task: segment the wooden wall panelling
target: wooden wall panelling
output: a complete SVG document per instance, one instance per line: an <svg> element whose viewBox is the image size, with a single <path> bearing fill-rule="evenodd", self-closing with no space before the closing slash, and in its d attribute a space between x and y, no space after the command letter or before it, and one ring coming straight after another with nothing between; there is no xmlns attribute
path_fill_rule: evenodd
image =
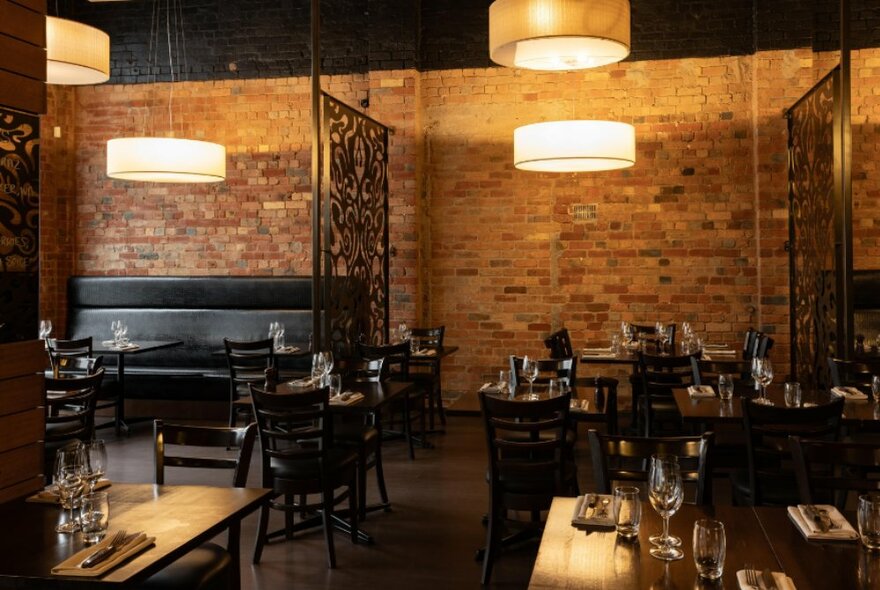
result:
<svg viewBox="0 0 880 590"><path fill-rule="evenodd" d="M46 109L46 56L45 49L46 41L45 20L46 0L0 0L0 105L32 113L44 113Z"/></svg>
<svg viewBox="0 0 880 590"><path fill-rule="evenodd" d="M45 6L42 11L34 10L19 3L8 0L0 0L0 32L36 46L45 47Z"/></svg>

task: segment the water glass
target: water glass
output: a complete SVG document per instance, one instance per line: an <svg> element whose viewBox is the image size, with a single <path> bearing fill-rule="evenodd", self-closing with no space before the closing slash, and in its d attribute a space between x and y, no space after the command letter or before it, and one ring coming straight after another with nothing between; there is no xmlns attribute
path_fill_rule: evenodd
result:
<svg viewBox="0 0 880 590"><path fill-rule="evenodd" d="M802 407L802 393L800 384L797 382L786 382L784 385L784 399L786 407L792 408L793 407Z"/></svg>
<svg viewBox="0 0 880 590"><path fill-rule="evenodd" d="M98 480L105 476L107 468L107 454L105 445L103 440L94 440L82 444L82 448L84 465L84 476L88 485L88 492L93 493Z"/></svg>
<svg viewBox="0 0 880 590"><path fill-rule="evenodd" d="M84 542L91 544L96 543L102 540L106 534L109 522L109 497L107 492L94 492L83 497L81 501L80 514L80 519Z"/></svg>
<svg viewBox="0 0 880 590"><path fill-rule="evenodd" d="M729 401L732 397L734 389L734 379L732 374L720 374L718 380L718 392L719 396L722 401Z"/></svg>
<svg viewBox="0 0 880 590"><path fill-rule="evenodd" d="M880 495L874 494L867 494L859 496L858 504L858 527L862 542L865 547L871 550L876 550L880 549Z"/></svg>
<svg viewBox="0 0 880 590"><path fill-rule="evenodd" d="M620 354L621 350L621 340L620 335L616 334L612 334L611 341L611 352L615 354Z"/></svg>
<svg viewBox="0 0 880 590"><path fill-rule="evenodd" d="M638 536L641 517L641 503L639 497L639 488L632 486L619 486L614 489L614 498L613 511L616 529L619 536L627 539L631 539Z"/></svg>
<svg viewBox="0 0 880 590"><path fill-rule="evenodd" d="M56 487L62 508L69 511L67 521L58 525L55 531L61 533L73 533L80 530L80 524L73 515L77 500L82 492L85 481L84 476L84 459L81 447L77 445L60 449L56 452L53 475L53 482Z"/></svg>
<svg viewBox="0 0 880 590"><path fill-rule="evenodd" d="M700 577L712 580L720 578L723 572L726 550L726 541L724 525L720 521L709 519L700 519L695 522L693 534L693 548L695 564Z"/></svg>
<svg viewBox="0 0 880 590"><path fill-rule="evenodd" d="M560 379L554 378L548 379L548 397L553 398L558 396L562 394L562 384Z"/></svg>
<svg viewBox="0 0 880 590"><path fill-rule="evenodd" d="M329 393L332 398L342 393L342 375L338 374L330 374L329 377Z"/></svg>
<svg viewBox="0 0 880 590"><path fill-rule="evenodd" d="M876 402L880 402L880 376L876 375L872 376L871 389L873 398Z"/></svg>

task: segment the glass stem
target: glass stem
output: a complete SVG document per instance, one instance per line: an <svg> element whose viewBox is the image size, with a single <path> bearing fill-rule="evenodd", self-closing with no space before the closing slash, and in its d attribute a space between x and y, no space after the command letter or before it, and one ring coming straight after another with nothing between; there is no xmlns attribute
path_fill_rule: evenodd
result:
<svg viewBox="0 0 880 590"><path fill-rule="evenodd" d="M663 530L661 540L662 546L669 546L669 516L667 513L663 518Z"/></svg>

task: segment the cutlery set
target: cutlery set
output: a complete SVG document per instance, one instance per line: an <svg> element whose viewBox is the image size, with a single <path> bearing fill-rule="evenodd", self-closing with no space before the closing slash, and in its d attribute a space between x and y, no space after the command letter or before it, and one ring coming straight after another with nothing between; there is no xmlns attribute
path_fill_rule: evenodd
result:
<svg viewBox="0 0 880 590"><path fill-rule="evenodd" d="M120 552L132 542L138 538L142 533L138 532L131 535L127 535L127 531L123 529L117 532L116 534L106 546L99 549L84 559L80 565L83 568L89 568L94 567L105 561L114 555Z"/></svg>
<svg viewBox="0 0 880 590"><path fill-rule="evenodd" d="M833 529L838 528L831 519L827 510L818 507L814 505L805 505L805 511L808 515L818 527L822 533L826 533Z"/></svg>
<svg viewBox="0 0 880 590"><path fill-rule="evenodd" d="M750 587L759 590L778 590L772 573L768 567L761 571L755 570L752 564L746 563L744 567L746 582Z"/></svg>

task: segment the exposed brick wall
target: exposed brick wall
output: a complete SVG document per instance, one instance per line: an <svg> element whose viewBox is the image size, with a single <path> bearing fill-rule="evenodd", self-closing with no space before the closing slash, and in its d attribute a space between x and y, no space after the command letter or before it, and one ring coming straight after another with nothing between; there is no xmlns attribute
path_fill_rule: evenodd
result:
<svg viewBox="0 0 880 590"><path fill-rule="evenodd" d="M877 157L877 147L880 143L880 52L873 50L861 50L852 53L853 84L852 89L852 135L853 217L854 269L880 269L880 164Z"/></svg>

